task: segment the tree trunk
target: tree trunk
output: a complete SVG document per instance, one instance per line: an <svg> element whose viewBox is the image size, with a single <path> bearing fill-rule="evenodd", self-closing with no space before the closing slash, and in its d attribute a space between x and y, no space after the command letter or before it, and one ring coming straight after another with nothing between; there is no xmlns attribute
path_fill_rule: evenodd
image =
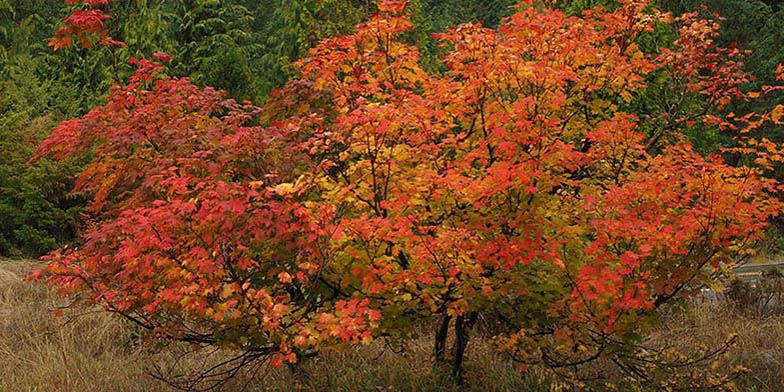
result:
<svg viewBox="0 0 784 392"><path fill-rule="evenodd" d="M435 359L436 363L441 363L445 362L445 358L446 344L450 320L451 320L451 316L450 316L444 311L438 324L436 328L435 339Z"/></svg>
<svg viewBox="0 0 784 392"><path fill-rule="evenodd" d="M462 367L464 355L470 337L469 333L477 321L478 316L478 312L468 312L457 317L455 324L455 339L452 352L452 366L453 376L458 383L462 383Z"/></svg>

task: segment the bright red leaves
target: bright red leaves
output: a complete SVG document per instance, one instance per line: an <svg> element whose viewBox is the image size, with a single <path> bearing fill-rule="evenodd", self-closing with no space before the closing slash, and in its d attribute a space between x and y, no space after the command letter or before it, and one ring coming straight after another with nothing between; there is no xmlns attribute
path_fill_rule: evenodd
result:
<svg viewBox="0 0 784 392"><path fill-rule="evenodd" d="M51 38L48 44L55 50L69 47L75 42L79 43L82 47L88 48L96 45L109 46L126 46L122 42L112 39L108 34L104 20L112 18L97 8L91 8L98 6L107 4L110 0L66 0L66 4L83 4L87 7L74 8L69 16L62 18L65 26L59 29L55 32L55 36Z"/></svg>
<svg viewBox="0 0 784 392"><path fill-rule="evenodd" d="M770 195L779 185L756 167L730 166L719 157L696 154L679 131L699 121L732 129L743 121L719 118L714 109L744 95L738 91L747 76L738 69L741 52L716 48L710 41L717 27L692 15L683 16L674 47L647 54L635 44L638 37L671 18L646 9L646 1L627 1L615 11L593 9L576 19L556 10L521 7L497 32L467 23L438 36L449 48L443 60L447 73L429 74L420 67L417 49L398 37L413 27L402 14L406 2L388 1L352 35L324 40L298 63L302 76L274 94L265 109L226 100L220 92L159 75L161 64L134 60L139 70L126 86L114 88L108 104L79 119L62 122L41 148L41 154L92 156L76 187L93 195L88 224L80 247L51 254L47 279L64 291L128 316L161 336L223 344L273 355L276 361L294 361L293 348L318 348L337 341L367 342L374 333L406 336L416 322L477 312L495 314L505 325L498 342L521 362L555 367L616 353L621 361L631 348L618 343L659 305L715 278L723 268L743 258L782 205ZM662 98L660 111L635 113L634 98L649 93L646 77L655 71L668 75L667 94L705 103L696 110L672 106ZM80 13L69 23L101 36L103 16ZM770 160L781 159L778 147L758 141ZM757 120L780 122L779 108ZM156 53L154 59L170 62L172 56Z"/></svg>

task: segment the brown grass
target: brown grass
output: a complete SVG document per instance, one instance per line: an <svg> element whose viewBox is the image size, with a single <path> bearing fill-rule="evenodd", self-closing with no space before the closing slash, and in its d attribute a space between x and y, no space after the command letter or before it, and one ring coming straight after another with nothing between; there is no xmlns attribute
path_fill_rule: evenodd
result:
<svg viewBox="0 0 784 392"><path fill-rule="evenodd" d="M30 262L0 261L0 356L4 362L0 369L0 391L91 391L160 390L161 386L145 375L142 367L145 357L141 351L129 345L126 329L122 322L106 314L92 314L78 318L61 327L51 311L58 305L64 304L62 300L41 285L21 281L31 269Z"/></svg>
<svg viewBox="0 0 784 392"><path fill-rule="evenodd" d="M731 334L737 335L737 343L729 350L727 358L720 363L723 368L730 369L736 366L743 366L749 370L747 375L737 381L738 391L762 391L779 392L784 391L784 315L764 317L753 317L739 313L725 303L694 300L685 309L665 315L663 324L651 335L651 342L661 344L672 344L684 353L697 345L715 345L723 341Z"/></svg>
<svg viewBox="0 0 784 392"><path fill-rule="evenodd" d="M155 363L167 367L174 365L183 366L187 372L203 365L198 356L180 362L170 353L151 354L134 343L131 326L119 319L103 312L94 312L65 320L65 325L53 315L53 308L68 303L41 284L22 281L36 263L29 261L16 261L0 260L0 357L3 361L0 367L0 392L33 391L77 391L81 392L102 391L168 391L170 387L150 376L149 364ZM467 382L463 389L429 365L430 341L426 337L409 345L410 352L405 356L397 354L379 342L356 350L329 351L304 364L296 377L286 369L263 368L253 374L240 374L237 379L217 390L228 391L240 390L246 382L250 391L332 390L337 391L446 391L454 390L497 391L531 390L530 375L522 375L500 357L495 355L489 345L478 341L471 344L466 368Z"/></svg>
<svg viewBox="0 0 784 392"><path fill-rule="evenodd" d="M0 261L0 392L42 391L168 391L170 387L149 375L148 366L154 363L167 367L175 363L175 357L166 353L151 354L134 343L132 327L115 317L99 312L84 315L59 326L51 310L65 302L41 284L21 281L33 267L33 261ZM431 341L424 337L410 344L407 355L397 354L379 342L361 348L326 352L302 365L296 376L286 369L261 368L257 372L240 374L233 382L218 389L224 391L240 390L247 383L249 391L483 391L545 391L549 390L534 372L520 373L509 363L495 353L489 344L478 339L470 343L466 365L466 384L461 388L430 365ZM754 319L727 312L725 306L696 303L687 310L664 315L665 324L651 335L651 341L672 344L686 349L698 343L715 344L733 332L738 334L738 342L724 366L744 365L752 372L738 383L738 391L784 391L784 316ZM178 363L188 370L200 364L197 357Z"/></svg>

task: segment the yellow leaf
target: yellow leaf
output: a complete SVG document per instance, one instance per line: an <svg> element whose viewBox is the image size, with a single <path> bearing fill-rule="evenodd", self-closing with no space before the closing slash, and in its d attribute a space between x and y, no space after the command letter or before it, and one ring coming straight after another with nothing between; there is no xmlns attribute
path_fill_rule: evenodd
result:
<svg viewBox="0 0 784 392"><path fill-rule="evenodd" d="M220 296L223 299L227 298L232 295L233 291L233 289L231 285L224 285L221 291Z"/></svg>
<svg viewBox="0 0 784 392"><path fill-rule="evenodd" d="M784 114L784 105L777 105L770 114L772 121L778 123Z"/></svg>
<svg viewBox="0 0 784 392"><path fill-rule="evenodd" d="M274 189L275 192L280 195L285 195L291 193L294 187L294 185L290 183L284 183L276 186Z"/></svg>

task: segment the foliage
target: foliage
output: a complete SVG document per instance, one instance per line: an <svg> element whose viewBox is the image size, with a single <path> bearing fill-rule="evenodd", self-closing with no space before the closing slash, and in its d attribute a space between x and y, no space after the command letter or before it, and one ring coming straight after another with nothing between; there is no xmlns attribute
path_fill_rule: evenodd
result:
<svg viewBox="0 0 784 392"><path fill-rule="evenodd" d="M3 134L4 143L17 144L16 134L28 130L26 122L33 118L50 119L37 122L34 138L39 139L45 135L50 124L64 118L83 114L91 108L104 102L103 91L133 73L133 67L125 64L124 58L148 56L155 51L163 50L175 56L169 72L176 75L188 75L199 85L214 86L231 92L233 97L263 102L271 89L286 82L293 69L290 63L304 55L320 38L348 32L364 15L376 10L366 2L280 1L180 1L90 2L67 6L81 13L59 24L63 28L50 44L61 49L54 53L45 44L59 15L64 11L61 0L46 0L34 3L16 0L4 0L0 5L0 76L6 88L20 92L33 87L20 81L19 74L34 79L36 95L23 116L6 114L5 122L15 122L13 136L9 131ZM431 1L425 4L422 18L440 22L419 34L426 38L429 31L476 16L482 6ZM72 47L68 49L59 48L74 41L93 43L100 41L86 34L78 38L68 35L79 29L73 23L86 27L85 23L99 23L89 28L92 33L100 34L113 49L101 46L87 50ZM84 17L85 6L104 6L107 14L123 16L104 25L108 19L95 12L97 19ZM34 255L51 250L53 242L37 240L29 243L23 253ZM14 206L14 213L7 212L8 219L31 222L39 218L30 211ZM40 178L44 183L29 184L34 188L46 187L46 183L68 183L72 174L60 171L61 178ZM54 229L48 238L60 242L69 240L69 230ZM29 194L7 188L16 200L13 205L20 206ZM32 156L29 149L15 161L15 170L23 170L20 163ZM60 217L64 228L72 222L73 213ZM76 200L71 200L62 205L68 210ZM2 253L9 254L11 248L8 244ZM18 185L8 174L7 181ZM496 5L493 12L504 8Z"/></svg>
<svg viewBox="0 0 784 392"><path fill-rule="evenodd" d="M459 372L464 332L480 312L493 311L510 325L499 341L518 361L559 369L584 363L601 356L615 356L630 373L651 374L648 364L668 360L640 357L629 347L647 314L685 290L711 280L711 275L743 255L741 251L760 236L767 217L777 213L777 202L767 198L767 184L753 168L727 166L720 157L695 154L680 132L701 123L728 126L711 112L745 96L737 87L748 79L736 66L741 52L716 48L709 42L718 26L687 14L679 19L678 39L672 49L661 48L657 56L647 56L635 45L635 38L666 18L640 13L646 4L631 1L612 13L594 9L578 20L557 12L529 8L514 15L499 32L465 24L441 36L454 50L444 58L449 71L444 78L425 74L419 67L416 49L395 40L394 33L403 33L411 27L404 18L375 19L361 26L356 34L323 42L301 64L304 83L294 83L278 97L284 102L281 119L297 112L295 124L306 127L304 145L315 161L297 190L319 194L318 204L336 209L332 256L323 276L350 296L373 299L384 315L379 334L407 335L417 319L439 318L435 346L435 360L444 359L446 331L454 317L458 343L453 348L454 369ZM644 86L645 75L657 69L668 75L659 110L636 113L622 112Z"/></svg>
<svg viewBox="0 0 784 392"><path fill-rule="evenodd" d="M71 10L78 13L64 19L65 25L49 43L56 48L71 47L74 43L89 47L96 45L118 46L114 56L102 50L105 67L119 68L123 77L133 72L118 59L147 57L158 50L174 55L171 73L189 77L202 86L211 86L229 91L233 98L263 102L270 91L286 82L294 70L290 64L303 56L321 39L350 32L354 25L376 10L375 1L273 0L256 1L238 0L147 0L131 2L85 2ZM425 49L434 56L437 52L436 42L429 37L431 33L441 31L449 26L472 20L480 20L489 26L497 26L502 16L511 15L513 0L476 1L454 0L417 0L409 7L419 27L405 39ZM107 25L109 15L122 15ZM76 37L74 31L86 32ZM433 56L431 63L438 63Z"/></svg>
<svg viewBox="0 0 784 392"><path fill-rule="evenodd" d="M48 134L51 126L61 119L81 115L105 101L103 96L110 86L127 77L134 69L123 61L131 56L144 57L162 48L176 54L178 61L171 72L193 77L196 82L230 90L237 97L262 101L266 92L283 79L267 82L266 75L286 76L272 67L264 73L265 62L274 61L268 56L261 60L258 54L265 51L264 35L280 36L271 23L275 19L264 9L270 4L230 1L148 1L78 4L69 1L67 7L77 13L60 22L57 37L49 43L60 49L53 53L46 43L64 7L61 0L24 1L6 0L0 2L0 82L3 94L0 142L3 146L3 169L2 188L3 228L0 255L39 255L72 240L79 197L65 197L65 189L69 188L76 168L72 163L39 162L35 167L26 167L26 161L31 158L35 144ZM110 7L106 12L124 15L117 23L102 24L108 19L97 10L89 11L89 4ZM80 47L65 47L74 40L91 47L95 43L113 44L111 48L101 45L87 49ZM78 36L71 33L88 29Z"/></svg>
<svg viewBox="0 0 784 392"><path fill-rule="evenodd" d="M276 353L275 361L295 361L294 342L370 339L369 327L380 315L368 307L368 300L323 304L331 298L313 291L300 290L284 272L302 267L298 280L317 279L316 260L322 242L316 240L322 231L297 203L289 203L269 186L282 178L290 180L290 173L280 171L275 153L279 138L285 138L288 128L266 130L252 124L259 108L238 105L212 89L200 90L185 79L157 78L160 66L142 59L137 72L128 85L114 90L108 104L79 119L61 123L42 148L58 157L89 152L95 156L81 174L75 186L95 196L87 211L93 218L89 244L93 256L81 260L88 252L66 250L51 257L61 260L52 270L64 291L85 287L83 301L103 303L108 309L123 314L158 336L173 337L196 344L216 344L242 351L231 365L242 364ZM92 271L86 281L72 274L72 267ZM112 252L116 262L109 262L101 249Z"/></svg>
<svg viewBox="0 0 784 392"><path fill-rule="evenodd" d="M470 332L480 314L492 313L503 321L497 347L525 366L540 366L577 383L581 366L602 357L648 387L669 388L727 385L733 375L709 375L691 369L724 351L729 343L690 359L669 351L646 350L640 339L660 306L711 282L747 255L781 205L773 196L780 186L763 171L782 159L778 145L758 135L765 123L781 123L782 106L762 114L720 116L732 101L760 96L741 90L750 77L739 68L743 52L713 45L719 24L690 13L673 20L637 0L609 9L594 8L575 18L548 7L522 5L497 31L468 23L436 36L444 45L443 74L424 71L417 48L404 40L414 26L404 14L405 1L381 1L379 11L349 34L321 41L296 67L301 76L273 95L264 109L236 102L210 88L200 89L188 80L164 76L161 63L134 59L137 70L127 84L113 88L106 104L77 119L62 122L40 148L39 156L89 158L75 189L91 195L88 226L80 246L51 253L47 270L34 273L87 304L99 303L162 338L233 348L238 354L224 375L256 361L291 362L340 342L367 343L374 337L408 339L419 322L435 321L435 361L445 362L447 330L456 329L450 364L458 377ZM755 165L730 166L718 154L697 154L684 134L697 126L740 131L739 147L727 152L749 156ZM643 51L637 42L658 24L674 24L672 46ZM86 29L59 33L55 46L73 34L80 43L114 43L102 26L86 22ZM642 112L636 99L647 91L646 76L657 73L660 98ZM159 53L153 57L164 62L172 57Z"/></svg>
<svg viewBox="0 0 784 392"><path fill-rule="evenodd" d="M13 0L2 3L0 14L3 26L0 38L0 95L4 96L0 104L0 153L3 158L0 164L0 207L2 224L0 228L0 256L38 256L67 243L74 238L74 230L80 197L66 195L71 187L76 166L74 161L53 162L45 160L33 165L28 165L37 144L49 133L51 126L61 119L81 114L85 108L97 102L95 90L104 88L101 79L86 60L99 58L96 54L86 52L82 55L52 56L43 45L45 37L52 32L45 18L53 19L62 6L60 1L25 2ZM62 73L63 66L76 68L75 63L80 65L78 73Z"/></svg>
<svg viewBox="0 0 784 392"><path fill-rule="evenodd" d="M721 32L716 38L717 43L724 47L734 47L751 51L743 59L741 67L753 77L745 88L749 90L762 90L763 86L775 84L776 70L779 64L784 63L784 55L778 48L784 37L784 12L762 1L711 0L704 4L700 13L705 14L715 13L720 16ZM725 109L725 114L732 112L741 113L764 110L765 108L784 103L782 94L771 94L756 100L734 102ZM686 0L663 2L662 7L678 13L700 8L700 3ZM780 142L784 140L784 135L780 127L770 126L768 137ZM725 146L730 145L732 141L722 141L721 145Z"/></svg>
<svg viewBox="0 0 784 392"><path fill-rule="evenodd" d="M760 0L747 1L727 0L712 0L705 3L704 7L711 12L715 12L723 17L722 28L718 41L722 46L736 45L741 48L751 50L751 54L744 63L744 69L753 74L758 80L756 87L766 84L772 84L775 76L774 72L778 64L782 63L783 55L777 50L777 42L781 42L784 31L784 15L772 5ZM680 0L661 3L663 8L679 13L698 9L701 4L690 0Z"/></svg>
<svg viewBox="0 0 784 392"><path fill-rule="evenodd" d="M263 1L231 0L147 0L131 2L84 1L72 7L70 16L63 19L64 27L59 29L49 43L55 50L77 46L82 48L101 47L113 47L112 51L103 50L104 66L111 69L116 79L127 76L134 71L122 61L132 57L147 57L158 50L172 54L175 59L171 67L174 74L191 78L198 84L212 86L230 91L235 98L262 101L270 90L287 80L290 62L297 59L313 44L328 34L344 33L360 19L361 10L351 2L302 0L292 1L267 0ZM106 24L111 15L123 15L119 20Z"/></svg>
<svg viewBox="0 0 784 392"><path fill-rule="evenodd" d="M4 97L0 107L0 156L4 157L0 163L0 256L37 256L61 246L73 237L73 225L77 209L73 208L75 199L66 197L66 193L71 187L70 174L75 170L69 162L55 162L43 160L31 166L26 163L32 157L36 146L48 133L53 118L42 114L42 106L48 104L46 88L38 82L32 72L19 72L11 70L10 80L0 81L0 96Z"/></svg>

